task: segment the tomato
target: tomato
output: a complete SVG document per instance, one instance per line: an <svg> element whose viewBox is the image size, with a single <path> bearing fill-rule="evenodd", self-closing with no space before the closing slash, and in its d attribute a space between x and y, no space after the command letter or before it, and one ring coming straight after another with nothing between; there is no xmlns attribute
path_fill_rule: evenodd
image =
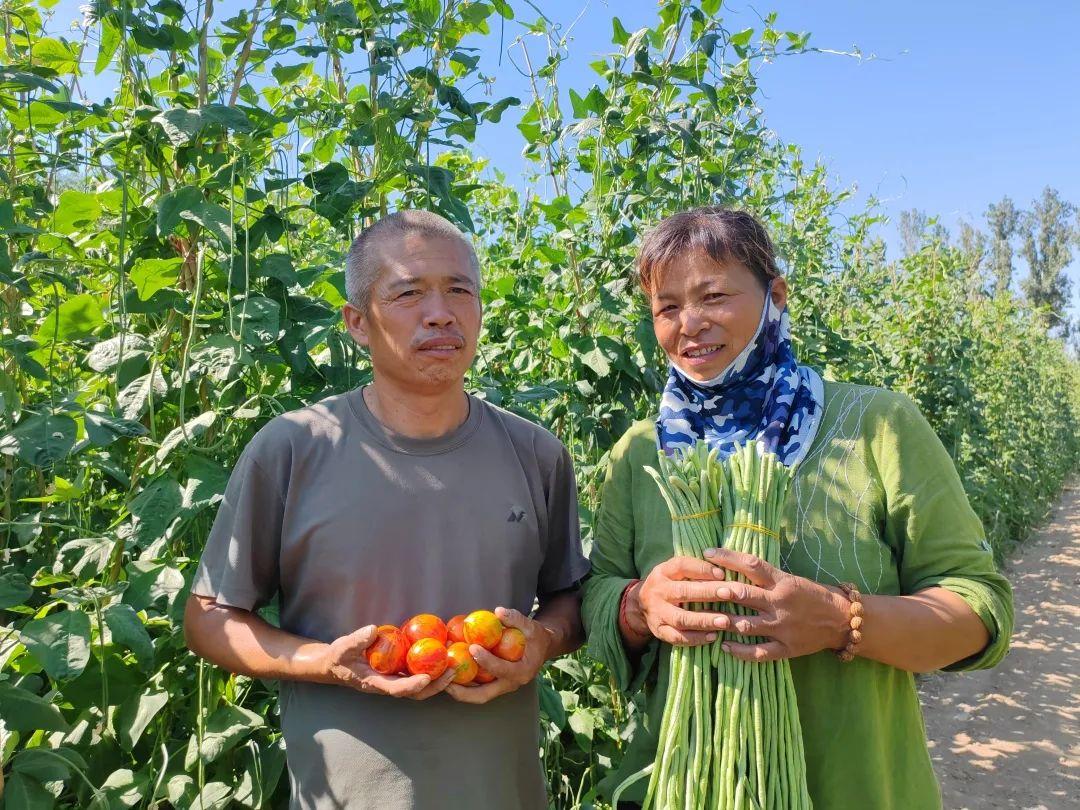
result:
<svg viewBox="0 0 1080 810"><path fill-rule="evenodd" d="M447 638L447 627L439 617L431 614L419 614L412 618L403 625L402 630L410 644L425 638L437 639L441 645L445 645Z"/></svg>
<svg viewBox="0 0 1080 810"><path fill-rule="evenodd" d="M469 645L464 642L453 642L446 652L450 667L455 669L456 673L453 682L462 685L472 683L479 669L478 665L469 652Z"/></svg>
<svg viewBox="0 0 1080 810"><path fill-rule="evenodd" d="M472 682L474 684L486 684L496 680L495 676L478 666L478 670Z"/></svg>
<svg viewBox="0 0 1080 810"><path fill-rule="evenodd" d="M487 649L491 649L497 645L502 635L503 625L493 612L485 610L479 610L471 613L465 618L463 630L466 641L471 644L477 644Z"/></svg>
<svg viewBox="0 0 1080 810"><path fill-rule="evenodd" d="M408 641L398 628L392 625L383 625L378 627L375 639L365 652L367 660L372 669L381 674L388 675L397 673L405 666L408 647Z"/></svg>
<svg viewBox="0 0 1080 810"><path fill-rule="evenodd" d="M523 657L526 646L526 638L523 632L516 628L511 627L504 630L498 644L491 650L495 655L507 661L517 662Z"/></svg>
<svg viewBox="0 0 1080 810"><path fill-rule="evenodd" d="M452 642L462 642L466 641L463 631L464 622L466 618L464 614L459 614L450 619L447 623L448 639Z"/></svg>
<svg viewBox="0 0 1080 810"><path fill-rule="evenodd" d="M408 670L411 675L427 674L434 680L441 676L445 671L449 663L447 651L442 642L434 638L421 638L412 644L408 650L406 658Z"/></svg>

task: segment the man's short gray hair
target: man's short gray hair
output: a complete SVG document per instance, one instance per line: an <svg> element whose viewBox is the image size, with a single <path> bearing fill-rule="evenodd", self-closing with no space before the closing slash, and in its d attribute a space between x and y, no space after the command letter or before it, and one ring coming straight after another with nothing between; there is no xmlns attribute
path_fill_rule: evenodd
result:
<svg viewBox="0 0 1080 810"><path fill-rule="evenodd" d="M424 210L402 210L390 214L380 219L362 231L352 242L346 261L346 291L348 302L363 312L367 312L371 299L371 292L381 270L378 257L378 247L390 239L415 234L454 241L464 246L468 254L471 266L479 281L480 275L479 261L471 241L452 223L436 213Z"/></svg>

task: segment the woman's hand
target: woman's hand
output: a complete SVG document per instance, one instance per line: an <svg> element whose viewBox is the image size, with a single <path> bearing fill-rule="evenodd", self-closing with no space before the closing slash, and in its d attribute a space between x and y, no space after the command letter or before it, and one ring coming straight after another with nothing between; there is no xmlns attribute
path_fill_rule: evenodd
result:
<svg viewBox="0 0 1080 810"><path fill-rule="evenodd" d="M632 587L627 596L624 639L631 647L641 646L651 635L673 645L701 645L715 640L717 636L717 620L723 617L719 614L682 608L681 604L717 602L720 585L726 585L724 570L706 561L688 557L675 557L656 566L642 582Z"/></svg>
<svg viewBox="0 0 1080 810"><path fill-rule="evenodd" d="M824 649L840 649L847 643L849 625L848 602L839 589L833 589L809 579L787 573L752 555L720 548L705 551L707 563L744 575L750 583L729 582L717 589L719 601L739 604L756 611L756 615L741 616L730 613L719 614L714 627L741 635L765 637L765 641L758 643L723 642L723 649L735 657L751 661L765 661L809 655Z"/></svg>

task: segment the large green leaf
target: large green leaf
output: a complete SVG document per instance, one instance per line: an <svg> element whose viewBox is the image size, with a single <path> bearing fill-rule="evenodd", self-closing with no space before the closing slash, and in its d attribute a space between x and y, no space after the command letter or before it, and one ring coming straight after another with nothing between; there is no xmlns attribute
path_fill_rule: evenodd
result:
<svg viewBox="0 0 1080 810"><path fill-rule="evenodd" d="M163 463L176 448L183 444L195 441L213 425L217 418L217 411L210 410L204 412L180 425L169 433L162 441L154 457L159 464Z"/></svg>
<svg viewBox="0 0 1080 810"><path fill-rule="evenodd" d="M184 589L185 583L184 578L178 569L165 563L142 560L135 560L126 566L128 577L128 587L123 594L123 601L137 610L144 610L156 604L163 597L168 605L172 606L178 594Z"/></svg>
<svg viewBox="0 0 1080 810"><path fill-rule="evenodd" d="M0 682L0 715L8 731L30 732L35 730L56 731L68 731L68 724L58 708L50 702L28 691L5 682Z"/></svg>
<svg viewBox="0 0 1080 810"><path fill-rule="evenodd" d="M232 789L227 785L219 781L205 783L203 788L192 802L192 807L202 808L206 810L224 810L229 806Z"/></svg>
<svg viewBox="0 0 1080 810"><path fill-rule="evenodd" d="M76 706L101 705L103 700L109 706L120 706L145 689L145 673L136 666L125 662L116 652L108 652L103 659L104 664L96 657L79 677L65 684L61 688L65 700Z"/></svg>
<svg viewBox="0 0 1080 810"><path fill-rule="evenodd" d="M88 437L93 444L100 447L106 447L120 438L134 438L148 434L148 429L143 425L136 421L113 416L107 413L96 411L87 411L84 415L84 424Z"/></svg>
<svg viewBox="0 0 1080 810"><path fill-rule="evenodd" d="M55 680L66 680L77 677L85 668L90 656L90 621L87 614L78 610L64 610L27 623L20 631L20 639L35 659L41 663L47 674Z"/></svg>
<svg viewBox="0 0 1080 810"><path fill-rule="evenodd" d="M87 355L86 360L88 366L96 372L108 372L113 370L117 365L133 356L148 356L151 346L148 340L140 334L125 332L97 343Z"/></svg>
<svg viewBox="0 0 1080 810"><path fill-rule="evenodd" d="M33 43L31 54L36 63L50 68L60 74L78 73L78 52L74 46L54 38L42 38Z"/></svg>
<svg viewBox="0 0 1080 810"><path fill-rule="evenodd" d="M251 355L238 340L231 335L222 333L213 335L192 348L190 356L192 363L192 372L201 375L206 375L218 382L225 382L239 367L251 365L254 361Z"/></svg>
<svg viewBox="0 0 1080 810"><path fill-rule="evenodd" d="M147 300L160 290L175 285L184 259L177 257L164 259L141 259L136 262L129 274L130 279L133 284L140 299Z"/></svg>
<svg viewBox="0 0 1080 810"><path fill-rule="evenodd" d="M96 576L107 568L112 558L116 541L109 537L100 536L96 537L77 538L63 544L60 549L58 563L62 563L64 570L69 571L77 577Z"/></svg>
<svg viewBox="0 0 1080 810"><path fill-rule="evenodd" d="M119 740L128 751L133 750L147 727L169 700L169 693L161 688L152 687L138 692L123 703L117 711L115 722Z"/></svg>
<svg viewBox="0 0 1080 810"><path fill-rule="evenodd" d="M15 429L0 439L0 453L11 455L15 454L28 463L37 467L47 467L66 456L73 448L77 434L77 425L74 419L64 414L43 414L29 417L21 422Z"/></svg>
<svg viewBox="0 0 1080 810"><path fill-rule="evenodd" d="M88 810L116 810L121 807L133 807L143 802L149 787L150 776L147 771L143 770L136 772L126 768L113 771L100 787L102 795L94 797L88 806Z"/></svg>
<svg viewBox="0 0 1080 810"><path fill-rule="evenodd" d="M117 25L107 17L101 20L101 36L96 54L94 71L95 75L99 75L107 68L121 43L121 33Z"/></svg>
<svg viewBox="0 0 1080 810"><path fill-rule="evenodd" d="M102 313L102 305L96 297L87 292L67 299L49 313L43 320L33 338L40 343L46 343L55 340L76 340L86 338L106 323Z"/></svg>
<svg viewBox="0 0 1080 810"><path fill-rule="evenodd" d="M137 543L146 544L163 536L166 530L181 510L183 499L179 484L175 479L168 477L160 477L147 484L129 504L129 509L137 519L135 528Z"/></svg>
<svg viewBox="0 0 1080 810"><path fill-rule="evenodd" d="M195 510L208 506L223 494L228 480L229 474L221 465L200 455L190 454L184 462L185 471L188 477L184 490L185 509Z"/></svg>
<svg viewBox="0 0 1080 810"><path fill-rule="evenodd" d="M239 319L244 340L247 344L258 345L266 345L277 340L280 329L280 306L276 301L262 296L251 296L234 305L234 309Z"/></svg>
<svg viewBox="0 0 1080 810"><path fill-rule="evenodd" d="M120 602L111 604L103 611L103 616L110 631L113 643L121 644L129 648L135 655L137 661L144 670L152 666L154 659L154 649L150 636L138 615L129 605Z"/></svg>
<svg viewBox="0 0 1080 810"><path fill-rule="evenodd" d="M158 209L156 221L158 235L163 236L171 234L183 220L185 213L193 211L204 202L203 192L195 186L185 186L161 196L158 201Z"/></svg>
<svg viewBox="0 0 1080 810"><path fill-rule="evenodd" d="M194 221L201 225L217 239L221 247L226 249L231 247L234 240L233 227L229 211L217 204L204 201L189 209L179 212L182 218Z"/></svg>
<svg viewBox="0 0 1080 810"><path fill-rule="evenodd" d="M252 130L251 122L241 109L219 104L211 104L198 109L174 108L157 115L153 120L158 123L174 146L183 146L195 138L206 125L217 125L229 130L245 132Z"/></svg>
<svg viewBox="0 0 1080 810"><path fill-rule="evenodd" d="M48 748L38 747L21 750L12 760L12 770L42 782L60 781L69 779L76 770L86 771L87 763L78 752L68 747Z"/></svg>
<svg viewBox="0 0 1080 810"><path fill-rule="evenodd" d="M26 576L18 572L7 572L0 576L0 609L4 609L24 603L33 593Z"/></svg>
<svg viewBox="0 0 1080 810"><path fill-rule="evenodd" d="M154 369L152 373L147 374L135 379L119 392L117 399L123 418L130 420L138 419L146 411L151 397L155 399L167 393L168 387L160 369Z"/></svg>
<svg viewBox="0 0 1080 810"><path fill-rule="evenodd" d="M263 718L254 712L234 704L226 704L213 713L206 723L202 743L199 747L199 753L205 762L212 762L238 744L255 730L265 725Z"/></svg>
<svg viewBox="0 0 1080 810"><path fill-rule="evenodd" d="M54 215L54 228L59 233L67 235L78 229L93 225L102 212L102 208L97 194L68 189L61 193Z"/></svg>
<svg viewBox="0 0 1080 810"><path fill-rule="evenodd" d="M15 773L8 779L4 793L5 806L6 810L52 810L55 806L55 797L39 782L33 778L19 773Z"/></svg>

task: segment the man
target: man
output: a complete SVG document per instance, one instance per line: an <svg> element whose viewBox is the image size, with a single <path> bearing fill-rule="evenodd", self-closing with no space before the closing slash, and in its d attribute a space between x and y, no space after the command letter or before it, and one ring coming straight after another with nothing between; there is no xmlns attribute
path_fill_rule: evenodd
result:
<svg viewBox="0 0 1080 810"><path fill-rule="evenodd" d="M545 660L570 652L582 642L577 584L589 567L580 551L574 479L569 454L549 432L465 393L463 376L474 358L481 321L479 264L470 243L453 225L435 214L415 211L394 213L369 227L351 246L346 269L348 299L342 314L350 335L371 353L373 384L272 419L253 439L237 462L194 581L185 616L186 639L193 652L231 671L281 681L282 726L287 746L292 808L432 808L451 804L472 809L547 808L540 762L537 675ZM517 663L504 662L474 645L473 656L496 680L481 686L455 686L452 671L438 678L381 676L368 668L364 654L379 624L398 624L423 611L444 617L495 606L504 624L522 629L527 639L526 655ZM280 599L280 630L253 613L276 596Z"/></svg>

